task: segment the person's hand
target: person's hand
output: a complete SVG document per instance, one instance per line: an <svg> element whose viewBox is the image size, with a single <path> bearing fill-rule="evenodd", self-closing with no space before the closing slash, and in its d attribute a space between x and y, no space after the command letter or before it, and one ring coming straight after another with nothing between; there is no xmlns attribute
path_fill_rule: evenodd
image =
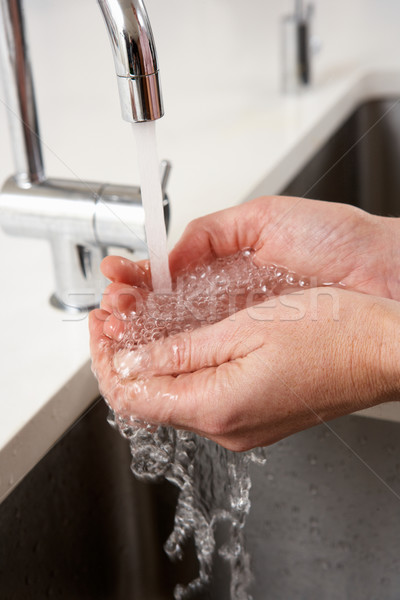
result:
<svg viewBox="0 0 400 600"><path fill-rule="evenodd" d="M170 266L173 279L181 271L215 258L233 254L247 247L255 248L254 261L259 265L273 263L287 267L301 275L318 277L319 283L343 283L350 289L379 296L400 300L400 220L373 216L359 209L345 204L331 203L292 197L279 197L274 196L260 198L198 219L189 224L182 237L170 255ZM124 325L118 314L123 314L135 309L136 292L132 293L132 286L149 289L151 282L148 260L137 264L121 257L109 256L102 263L103 274L113 282L104 293L101 307L118 316L107 321L108 332L116 335L122 331Z"/></svg>
<svg viewBox="0 0 400 600"><path fill-rule="evenodd" d="M352 206L293 197L272 196L259 198L243 204L199 218L189 224L180 240L170 254L170 267L173 278L179 272L216 257L228 256L248 247L255 248L255 261L258 265L273 263L287 267L301 275L318 277L320 283L343 283L351 289L379 296L400 300L400 220L375 216ZM149 283L149 267L146 261L139 264L117 257L107 257L103 263L103 272L116 285L107 290L106 296L110 296L107 306L111 306L113 292L120 290L124 284L141 286Z"/></svg>
<svg viewBox="0 0 400 600"><path fill-rule="evenodd" d="M317 201L302 198L272 196L257 199L198 219L189 224L182 237L170 254L170 266L173 274L196 263L207 261L216 256L226 256L248 247L255 249L255 264L273 263L290 268L299 275L318 276L319 283L342 282L351 289L379 296L400 300L400 220L374 216L350 205Z"/></svg>
<svg viewBox="0 0 400 600"><path fill-rule="evenodd" d="M339 289L316 288L273 299L241 312L216 324L176 335L140 348L137 352L122 351L114 355L112 340L104 334L104 324L111 314L104 310L92 311L90 321L93 368L99 379L101 391L113 408L121 414L135 415L142 420L192 430L232 450L244 450L273 443L286 436L324 421L363 408L393 399L400 390L400 358L399 354L400 306L397 302Z"/></svg>

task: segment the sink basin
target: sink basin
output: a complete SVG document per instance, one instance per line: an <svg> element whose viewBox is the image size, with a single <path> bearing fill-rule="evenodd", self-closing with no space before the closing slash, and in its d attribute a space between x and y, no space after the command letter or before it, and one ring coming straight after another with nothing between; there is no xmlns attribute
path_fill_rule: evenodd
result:
<svg viewBox="0 0 400 600"><path fill-rule="evenodd" d="M282 194L291 195L352 204L372 213L384 216L400 216L400 99L389 98L364 102L346 121L325 145L317 153L294 179L282 190Z"/></svg>
<svg viewBox="0 0 400 600"><path fill-rule="evenodd" d="M194 577L196 565L189 550L189 560L173 568L162 549L162 545L172 527L176 495L172 485L140 483L130 472L130 452L126 442L106 421L108 410L101 399L63 437L0 506L0 597L4 600L42 600L49 598L72 600L171 600L173 587L179 581Z"/></svg>
<svg viewBox="0 0 400 600"><path fill-rule="evenodd" d="M47 597L62 600L171 600L174 583L192 580L197 569L193 548L188 547L184 563L171 564L163 553L162 545L171 530L176 496L175 488L168 484L148 484L136 481L129 469L130 459L128 445L106 422L107 411L103 402L98 402L65 435L0 506L0 597L4 600L42 600ZM400 424L355 416L347 416L290 437L272 446L266 467L253 467L252 509L246 526L247 546L251 555L255 579L252 590L253 600L344 600L398 599L400 584ZM282 192L289 194L350 203L379 214L399 215L400 208L400 107L394 98L366 103L358 109ZM217 558L212 588L201 597L205 600L229 600L226 566Z"/></svg>

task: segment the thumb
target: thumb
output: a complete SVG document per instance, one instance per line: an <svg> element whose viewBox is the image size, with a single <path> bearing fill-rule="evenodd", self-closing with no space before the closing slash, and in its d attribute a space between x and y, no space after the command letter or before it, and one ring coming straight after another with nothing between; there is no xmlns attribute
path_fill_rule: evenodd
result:
<svg viewBox="0 0 400 600"><path fill-rule="evenodd" d="M233 255L245 248L256 247L259 240L265 218L264 214L268 205L263 198L201 217L189 223L180 239L169 255L170 270L174 274L193 266L206 263L218 257Z"/></svg>
<svg viewBox="0 0 400 600"><path fill-rule="evenodd" d="M260 333L255 329L253 324L243 310L233 316L215 324L202 327L190 332L186 331L141 347L135 350L121 350L114 356L114 368L122 379L134 379L142 376L149 377L156 375L176 375L194 372L207 367L216 367L222 364L245 356L261 345Z"/></svg>

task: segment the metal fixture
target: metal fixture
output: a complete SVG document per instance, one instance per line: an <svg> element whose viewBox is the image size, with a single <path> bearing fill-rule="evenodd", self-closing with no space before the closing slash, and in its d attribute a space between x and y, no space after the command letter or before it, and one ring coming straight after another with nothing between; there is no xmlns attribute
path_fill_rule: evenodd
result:
<svg viewBox="0 0 400 600"><path fill-rule="evenodd" d="M112 47L117 78L123 119L132 122L155 120L163 116L163 109L156 49L149 19L142 0L98 0L109 34Z"/></svg>
<svg viewBox="0 0 400 600"><path fill-rule="evenodd" d="M311 43L311 22L314 11L314 7L311 3L304 7L303 0L296 0L294 13L284 17L282 23L282 59L283 63L282 80L282 88L285 93L293 93L310 84L312 78L311 65L311 56L312 52Z"/></svg>
<svg viewBox="0 0 400 600"><path fill-rule="evenodd" d="M98 304L104 283L99 279L99 264L107 252L107 246L118 246L133 250L145 250L144 215L139 188L101 183L47 179L44 168L32 75L25 33L22 0L0 0L0 55L16 169L16 173L6 181L0 195L0 225L10 235L37 237L49 240L52 248L56 288L51 300L53 305L70 310L86 310ZM131 122L155 120L163 116L163 109L156 51L148 16L142 0L98 0L109 32L114 58L123 119ZM166 160L162 165L162 182L165 218L168 223L168 200L165 192L170 166Z"/></svg>

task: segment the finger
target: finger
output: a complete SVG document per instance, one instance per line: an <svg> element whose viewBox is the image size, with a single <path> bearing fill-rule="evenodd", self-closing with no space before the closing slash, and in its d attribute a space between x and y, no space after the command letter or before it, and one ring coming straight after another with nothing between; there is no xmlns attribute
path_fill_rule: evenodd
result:
<svg viewBox="0 0 400 600"><path fill-rule="evenodd" d="M218 399L216 395L220 393L216 387L216 369L212 368L192 374L185 374L178 377L165 376L136 380L126 380L114 388L109 396L109 402L113 409L125 416L134 416L144 421L161 424L194 431L204 436L214 432L218 410Z"/></svg>
<svg viewBox="0 0 400 600"><path fill-rule="evenodd" d="M94 344L98 343L102 334L104 323L110 315L108 311L101 309L93 309L89 314L89 329L91 337L90 344Z"/></svg>
<svg viewBox="0 0 400 600"><path fill-rule="evenodd" d="M122 350L114 356L114 367L122 379L158 375L176 375L184 373L190 373L208 367L215 367L225 363L245 356L263 343L262 331L255 329L252 321L246 317L246 312L236 313L234 320L229 318L212 325L199 328L190 332L183 332L165 339L151 343L134 350Z"/></svg>
<svg viewBox="0 0 400 600"><path fill-rule="evenodd" d="M219 322L190 331L186 331L142 346L136 349L122 349L114 355L114 367L122 379L168 375L175 375L194 372L205 368L218 366L245 357L264 346L267 340L274 339L276 335L281 335L286 323L291 323L307 315L312 308L312 297L303 293L294 293L277 298L273 297L254 306L250 306ZM275 326L279 322L279 329Z"/></svg>
<svg viewBox="0 0 400 600"><path fill-rule="evenodd" d="M134 262L125 258L117 256L109 256L103 259L101 266L102 274L113 282L123 283L129 285L142 286L149 287L151 282L149 261Z"/></svg>
<svg viewBox="0 0 400 600"><path fill-rule="evenodd" d="M104 324L103 333L109 338L116 342L120 342L122 341L127 328L127 321L124 319L122 319L114 314L111 314Z"/></svg>
<svg viewBox="0 0 400 600"><path fill-rule="evenodd" d="M123 283L116 283L118 282L109 284L104 292L100 307L121 317L127 317L133 313L141 313L144 305L149 294L147 291L135 286L129 286Z"/></svg>
<svg viewBox="0 0 400 600"><path fill-rule="evenodd" d="M176 376L168 375L146 378L121 380L115 372L111 361L112 347L102 333L102 325L109 316L105 311L99 311L91 316L92 350L95 368L100 383L100 391L107 400L109 404L117 413L127 417L135 417L143 421L168 425L189 430L223 443L227 432L232 427L236 428L240 420L235 403L226 400L234 396L246 359L240 359L225 363L222 365Z"/></svg>
<svg viewBox="0 0 400 600"><path fill-rule="evenodd" d="M115 372L112 365L112 347L109 339L103 334L103 327L110 317L109 313L100 309L96 309L89 314L89 325L91 337L90 342L94 373L99 378L100 391L115 411L124 416L135 416L146 421L158 423L173 424L177 426L187 426L193 422L193 416L197 411L189 406L185 411L185 400L205 395L202 389L206 382L204 376L199 377L195 382L189 381L184 378L162 377L155 380L127 381L122 382ZM197 395L192 394L196 387Z"/></svg>
<svg viewBox="0 0 400 600"><path fill-rule="evenodd" d="M164 376L141 380L125 380L112 396L111 402L125 415L134 415L144 421L161 424L192 431L217 442L232 450L244 450L256 445L246 434L246 422L249 416L249 407L255 391L248 382L243 387L243 377L245 373L253 381L257 379L259 368L253 359L244 358L217 367L211 367L194 373L178 375L178 377ZM235 400L239 387L242 401Z"/></svg>
<svg viewBox="0 0 400 600"><path fill-rule="evenodd" d="M104 335L103 330L105 322L110 317L110 313L101 309L92 310L89 315L90 346L91 354L94 368L101 361L102 355L107 338Z"/></svg>
<svg viewBox="0 0 400 600"><path fill-rule="evenodd" d="M170 268L172 273L177 273L191 266L210 261L214 258L228 256L248 247L256 249L262 227L265 221L265 199L250 202L202 217L190 223L185 230L182 237L170 254Z"/></svg>
<svg viewBox="0 0 400 600"><path fill-rule="evenodd" d="M108 337L103 334L103 327L105 323L110 316L107 312L100 309L91 312L89 316L90 340L90 344L92 360L92 370L99 382L99 391L107 401L115 395L117 396L121 394L121 383L119 378L113 368L112 361L113 351L112 344Z"/></svg>

